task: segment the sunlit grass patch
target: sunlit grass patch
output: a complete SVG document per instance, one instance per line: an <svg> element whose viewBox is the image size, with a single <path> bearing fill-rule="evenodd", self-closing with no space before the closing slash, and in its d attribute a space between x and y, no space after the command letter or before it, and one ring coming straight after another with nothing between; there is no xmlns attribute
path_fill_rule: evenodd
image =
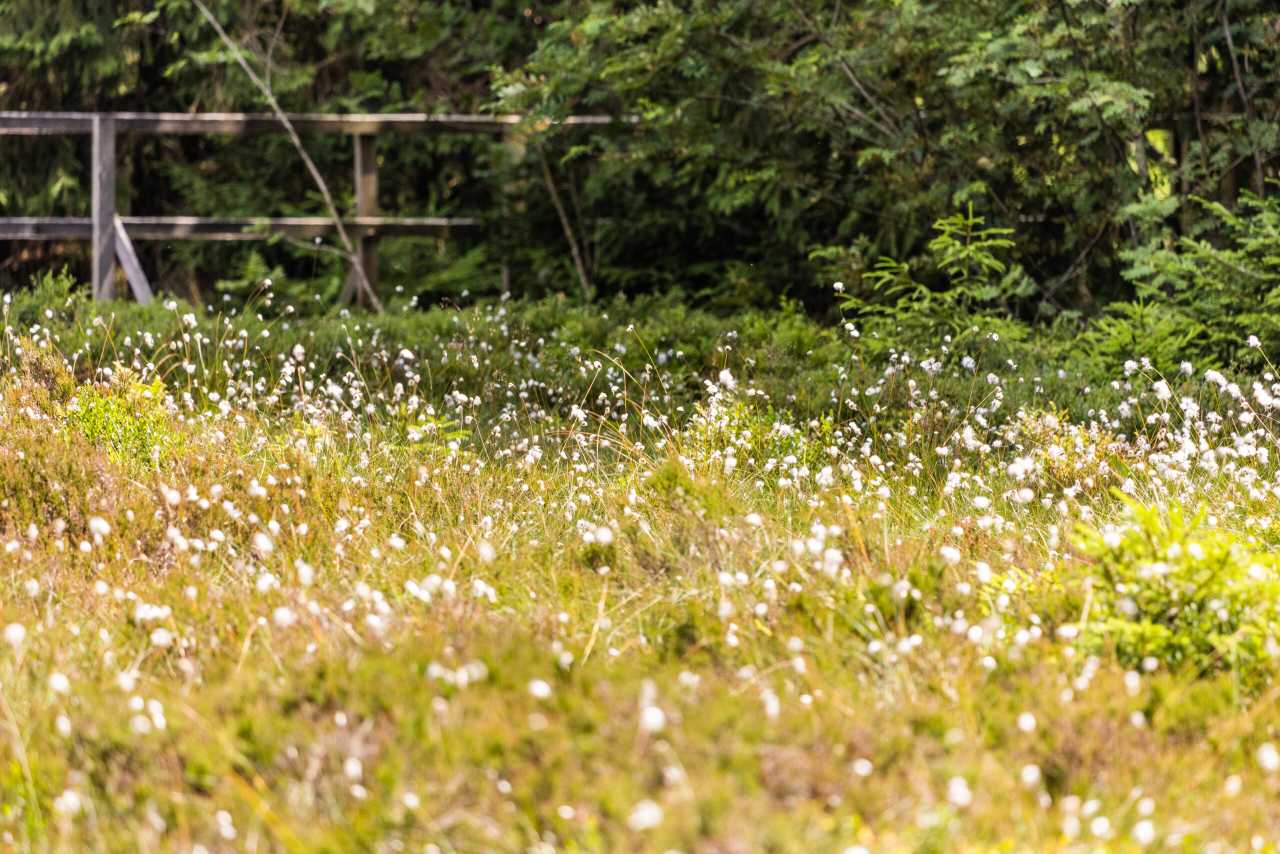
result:
<svg viewBox="0 0 1280 854"><path fill-rule="evenodd" d="M1246 844L1278 821L1280 733L1270 632L1275 603L1276 447L1263 404L1213 377L1183 380L1183 396L1144 378L1123 378L1124 411L1101 402L1086 420L1044 398L1018 403L1022 380L906 353L805 395L842 403L802 416L727 349L689 365L672 353L633 371L588 348L509 339L501 368L489 325L510 323L509 306L430 321L450 333L409 353L378 350L381 332L352 331L341 371L296 339L283 351L258 350L234 329L217 341L175 305L169 337L72 365L51 333L11 345L0 386L0 770L0 830L6 844L35 848L539 850L1080 850ZM777 354L805 355L803 323L789 318ZM596 318L580 334L615 347L631 336ZM93 334L139 342L143 335L115 329Z"/></svg>

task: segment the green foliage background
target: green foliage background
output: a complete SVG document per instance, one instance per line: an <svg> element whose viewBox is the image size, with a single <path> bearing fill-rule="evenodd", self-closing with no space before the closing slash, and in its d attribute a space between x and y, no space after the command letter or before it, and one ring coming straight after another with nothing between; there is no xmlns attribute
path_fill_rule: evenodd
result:
<svg viewBox="0 0 1280 854"><path fill-rule="evenodd" d="M1195 352L1218 361L1246 357L1237 326L1272 338L1264 307L1272 296L1276 208L1268 198L1280 148L1280 11L1264 0L1017 0L1010 2L755 0L480 2L396 0L216 0L211 8L271 83L286 109L302 111L505 111L528 113L524 157L516 162L491 140L449 134L381 139L383 209L405 215L485 215L484 232L448 241L389 241L383 249L384 288L394 299L426 301L497 292L504 263L517 295L579 292L580 286L547 180L562 199L593 296L678 292L714 309L735 310L794 298L812 312L834 309L833 281L846 282L845 310L914 323L922 309L964 328L972 312L1075 331L1086 321L1104 360L1127 338L1152 342L1153 353ZM190 0L0 0L0 109L262 110L262 101ZM319 214L320 201L285 136L251 137L136 137L121 144L121 203L129 212L257 215ZM144 262L166 288L196 302L240 301L268 276L320 306L331 306L344 273L334 257L285 244L230 247L196 243L146 246ZM0 138L0 212L15 215L84 214L88 207L84 138ZM0 242L0 274L13 284L60 262L82 271L84 247ZM959 277L935 243L951 216L1000 236L983 250L999 267L978 265ZM317 135L306 142L343 199L350 204L350 139ZM546 122L577 112L636 116L636 124L587 133Z"/></svg>

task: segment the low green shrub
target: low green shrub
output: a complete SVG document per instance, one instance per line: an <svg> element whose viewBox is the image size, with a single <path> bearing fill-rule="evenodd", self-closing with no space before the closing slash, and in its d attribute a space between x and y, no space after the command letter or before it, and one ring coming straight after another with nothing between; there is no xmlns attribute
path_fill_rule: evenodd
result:
<svg viewBox="0 0 1280 854"><path fill-rule="evenodd" d="M158 465L181 439L172 428L164 405L165 387L157 378L146 384L128 369L119 369L108 386L84 386L68 404L66 410L66 424L96 444L105 447L112 459L118 462L145 467Z"/></svg>
<svg viewBox="0 0 1280 854"><path fill-rule="evenodd" d="M1162 509L1127 501L1129 521L1118 527L1083 530L1077 546L1093 563L1088 581L1091 587L1080 639L1092 649L1111 648L1124 664L1149 669L1154 661L1174 669L1192 668L1201 673L1232 670L1242 682L1255 688L1272 673L1280 630L1280 558L1274 553L1256 551L1235 534L1210 525L1204 508L1191 514L1175 502Z"/></svg>

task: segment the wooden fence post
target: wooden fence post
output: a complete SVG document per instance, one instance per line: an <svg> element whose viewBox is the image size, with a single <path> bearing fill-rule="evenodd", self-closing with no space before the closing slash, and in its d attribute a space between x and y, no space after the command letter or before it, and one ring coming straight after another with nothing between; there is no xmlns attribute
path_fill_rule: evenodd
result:
<svg viewBox="0 0 1280 854"><path fill-rule="evenodd" d="M374 217L378 215L378 169L376 157L376 134L356 134L354 138L354 191L357 217ZM354 240L355 251L370 286L376 294L378 286L378 237L375 231L368 234L358 233ZM355 271L351 270L343 290L342 301L347 303L354 297L358 300L361 293Z"/></svg>
<svg viewBox="0 0 1280 854"><path fill-rule="evenodd" d="M526 137L507 128L501 136L506 169L512 169L524 160L526 152ZM516 214L523 214L523 204L512 200L519 198L520 182L508 181L502 187L502 204L505 220L510 223ZM511 266L505 258L500 267L500 286L504 296L511 296Z"/></svg>
<svg viewBox="0 0 1280 854"><path fill-rule="evenodd" d="M97 300L109 299L113 296L114 286L116 197L115 192L115 152L116 132L114 115L106 114L94 114L92 122L92 152L91 175L92 207L92 295Z"/></svg>

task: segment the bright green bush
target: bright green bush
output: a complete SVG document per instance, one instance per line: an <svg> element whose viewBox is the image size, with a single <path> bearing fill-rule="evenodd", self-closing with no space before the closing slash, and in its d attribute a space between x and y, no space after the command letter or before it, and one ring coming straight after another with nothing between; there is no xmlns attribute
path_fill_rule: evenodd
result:
<svg viewBox="0 0 1280 854"><path fill-rule="evenodd" d="M179 442L178 437L172 429L164 406L165 390L163 383L158 379L143 383L130 371L121 368L108 387L84 386L67 405L66 423L96 444L106 447L111 457L120 462L141 466L155 466Z"/></svg>
<svg viewBox="0 0 1280 854"><path fill-rule="evenodd" d="M1278 555L1253 549L1237 535L1209 524L1206 509L1191 514L1175 502L1164 508L1147 507L1129 500L1129 522L1119 527L1083 530L1078 547L1093 563L1082 641L1091 648L1112 647L1122 661L1135 667L1150 666L1149 658L1171 668L1192 668L1202 673L1231 669L1243 682L1256 686L1270 674L1277 652L1276 638L1280 631L1280 580L1277 576Z"/></svg>

